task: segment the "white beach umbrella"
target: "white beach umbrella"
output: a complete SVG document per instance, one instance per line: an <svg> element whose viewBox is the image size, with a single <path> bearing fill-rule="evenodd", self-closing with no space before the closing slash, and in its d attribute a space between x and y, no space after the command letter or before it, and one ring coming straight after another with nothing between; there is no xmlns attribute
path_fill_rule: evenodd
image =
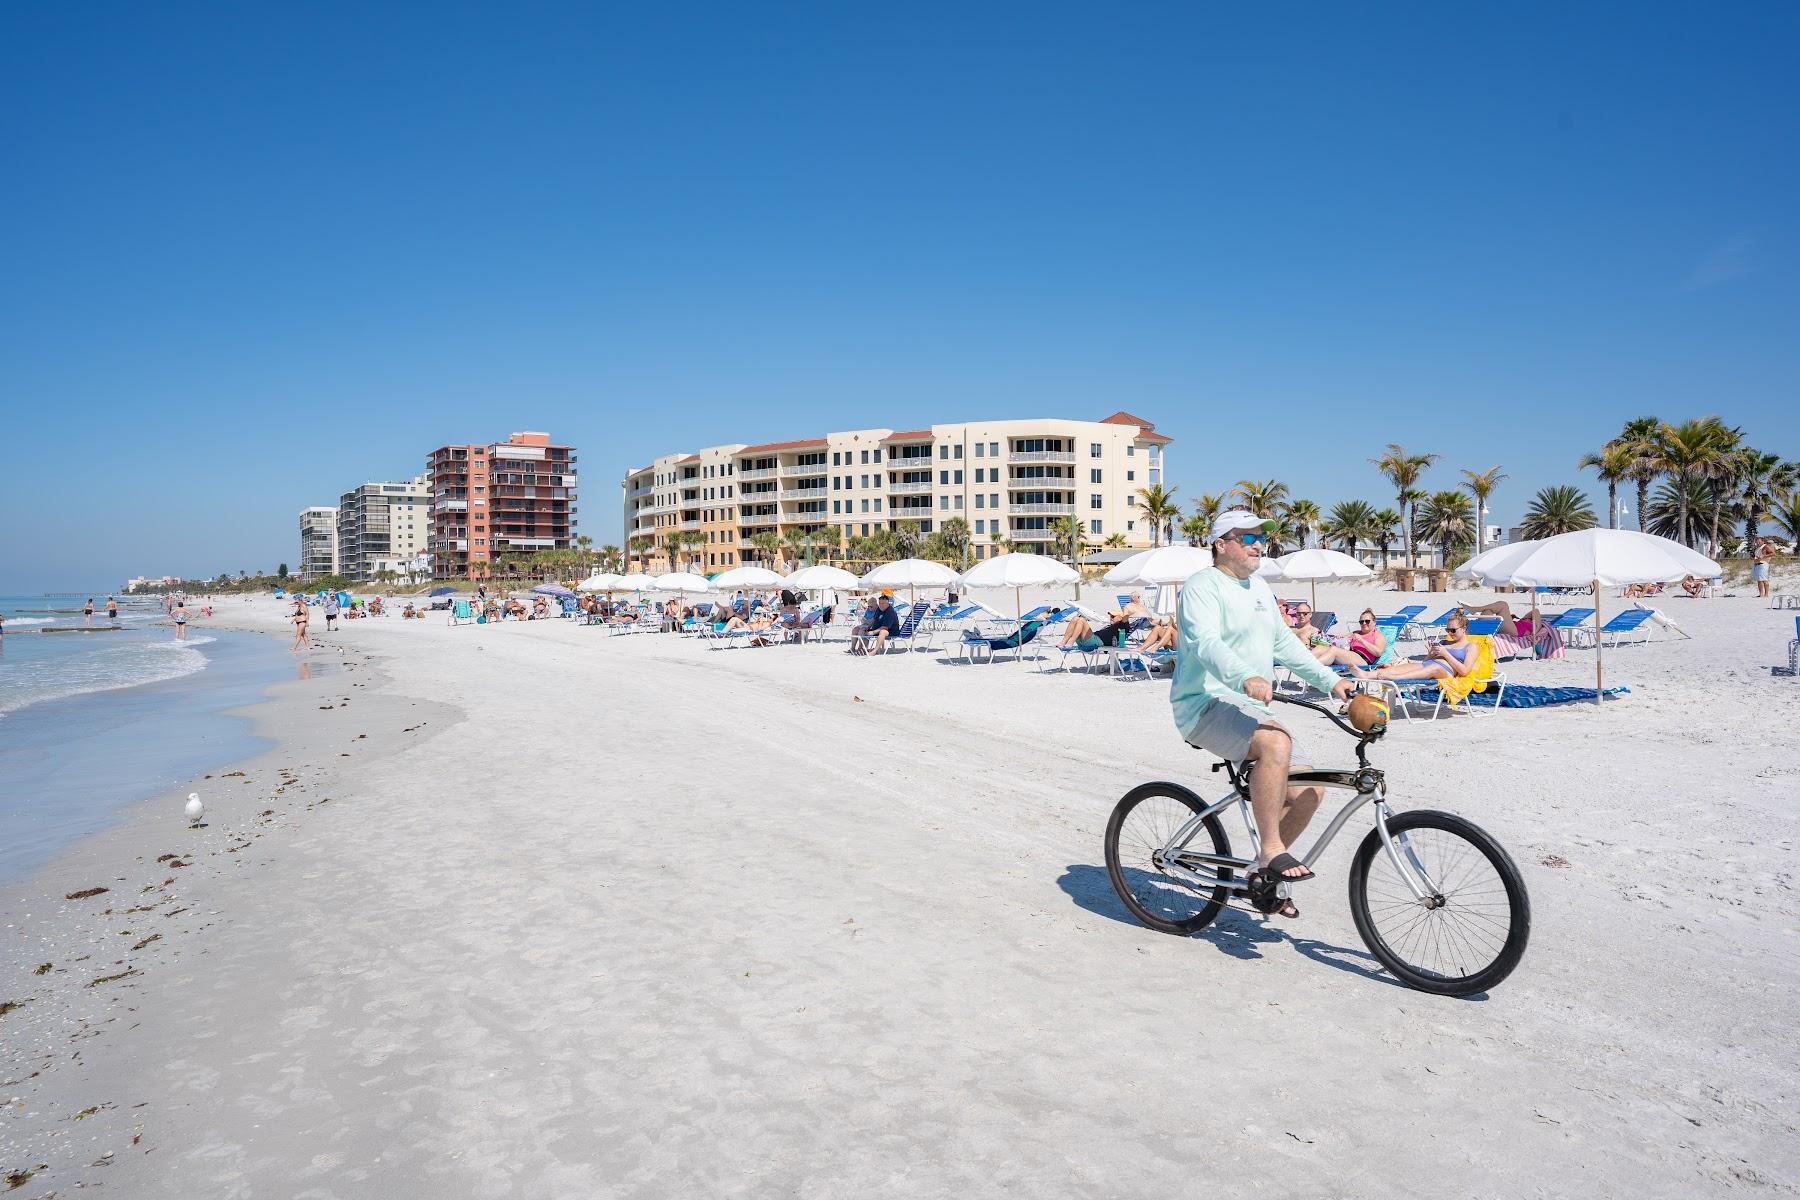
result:
<svg viewBox="0 0 1800 1200"><path fill-rule="evenodd" d="M1601 702L1603 689L1603 657L1601 644L1601 587L1671 582L1693 573L1709 578L1722 572L1718 564L1668 539L1631 531L1594 528L1555 536L1539 541L1531 552L1513 565L1507 583L1526 586L1592 586L1595 600L1596 666L1596 702Z"/></svg>
<svg viewBox="0 0 1800 1200"><path fill-rule="evenodd" d="M1454 578L1469 579L1490 585L1510 584L1514 568L1532 554L1541 543L1541 539L1506 544L1494 547L1467 560L1451 573ZM1541 620L1535 586L1531 591L1531 612L1533 636L1533 657L1538 657L1538 637Z"/></svg>
<svg viewBox="0 0 1800 1200"><path fill-rule="evenodd" d="M722 593L782 586L785 578L770 568L754 564L745 564L722 572L713 577L711 586ZM745 616L748 616L748 603Z"/></svg>
<svg viewBox="0 0 1800 1200"><path fill-rule="evenodd" d="M577 585L576 591L608 592L619 589L622 585L625 577L616 573L607 572L593 574Z"/></svg>
<svg viewBox="0 0 1800 1200"><path fill-rule="evenodd" d="M863 585L856 575L842 568L828 565L815 565L795 571L785 581L785 586L798 591L814 592L818 591L856 588Z"/></svg>
<svg viewBox="0 0 1800 1200"><path fill-rule="evenodd" d="M671 572L655 577L652 581L652 589L659 592L677 593L704 592L712 590L714 584L704 577L691 572Z"/></svg>
<svg viewBox="0 0 1800 1200"><path fill-rule="evenodd" d="M917 605L917 588L949 587L957 582L958 576L954 570L943 563L915 558L908 558L885 563L874 568L862 577L858 586L867 589L908 589L911 596L911 603Z"/></svg>
<svg viewBox="0 0 1800 1200"><path fill-rule="evenodd" d="M1264 557L1253 575L1270 582L1277 582L1287 580L1279 562L1276 558Z"/></svg>
<svg viewBox="0 0 1800 1200"><path fill-rule="evenodd" d="M1065 563L1047 556L1023 552L1000 555L983 561L962 575L962 585L968 588L1012 588L1015 592L1015 616L1019 624L1020 652L1019 659L1023 659L1022 589L1026 587L1054 586L1079 582L1079 573Z"/></svg>
<svg viewBox="0 0 1800 1200"><path fill-rule="evenodd" d="M1317 609L1316 584L1319 579L1348 579L1369 577L1374 572L1349 554L1326 548L1309 548L1296 551L1275 560L1284 579L1292 581L1309 581L1313 584L1312 591L1313 609Z"/></svg>
<svg viewBox="0 0 1800 1200"><path fill-rule="evenodd" d="M1184 583L1191 575L1212 565L1212 555L1208 549L1184 544L1148 549L1125 559L1102 577L1102 582L1115 586L1156 586Z"/></svg>
<svg viewBox="0 0 1800 1200"><path fill-rule="evenodd" d="M654 582L649 576L642 573L631 573L620 577L617 586L617 590L640 593L647 592L653 589Z"/></svg>

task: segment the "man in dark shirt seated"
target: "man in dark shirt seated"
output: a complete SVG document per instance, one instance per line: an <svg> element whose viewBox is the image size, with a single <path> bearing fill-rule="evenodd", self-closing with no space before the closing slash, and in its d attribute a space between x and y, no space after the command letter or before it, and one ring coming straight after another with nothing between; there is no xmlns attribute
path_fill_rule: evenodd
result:
<svg viewBox="0 0 1800 1200"><path fill-rule="evenodd" d="M890 595L884 592L877 599L875 606L867 611L851 643L851 653L863 654L883 652L886 640L899 632L900 624Z"/></svg>

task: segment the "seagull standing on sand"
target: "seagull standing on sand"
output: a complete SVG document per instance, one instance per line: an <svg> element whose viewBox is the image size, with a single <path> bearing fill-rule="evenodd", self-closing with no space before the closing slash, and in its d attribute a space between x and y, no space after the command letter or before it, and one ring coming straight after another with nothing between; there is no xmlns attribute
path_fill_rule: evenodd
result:
<svg viewBox="0 0 1800 1200"><path fill-rule="evenodd" d="M190 793L184 811L190 822L190 828L198 827L204 812L204 806L197 793Z"/></svg>

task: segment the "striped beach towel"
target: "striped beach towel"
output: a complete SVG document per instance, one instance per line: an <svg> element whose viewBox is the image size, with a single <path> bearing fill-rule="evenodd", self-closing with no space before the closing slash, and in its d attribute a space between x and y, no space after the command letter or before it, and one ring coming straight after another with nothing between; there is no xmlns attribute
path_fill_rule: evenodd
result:
<svg viewBox="0 0 1800 1200"><path fill-rule="evenodd" d="M1545 707L1581 701L1592 702L1596 699L1595 689L1584 687L1555 687L1524 685L1509 685L1499 706L1511 708L1528 708ZM1497 703L1493 692L1472 694L1466 701L1471 704L1491 707ZM1605 695L1609 697L1628 694L1631 689L1621 686L1605 688Z"/></svg>
<svg viewBox="0 0 1800 1200"><path fill-rule="evenodd" d="M1542 659L1561 659L1566 657L1566 650L1559 631L1547 622L1543 622L1535 637L1535 657ZM1505 660L1524 656L1531 642L1496 632L1491 634L1496 660Z"/></svg>

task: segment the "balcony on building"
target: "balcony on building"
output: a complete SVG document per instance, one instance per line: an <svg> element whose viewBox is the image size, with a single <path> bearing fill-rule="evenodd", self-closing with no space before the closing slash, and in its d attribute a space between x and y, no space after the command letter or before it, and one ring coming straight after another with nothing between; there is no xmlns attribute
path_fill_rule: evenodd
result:
<svg viewBox="0 0 1800 1200"><path fill-rule="evenodd" d="M1009 504L1007 511L1011 514L1020 515L1072 515L1076 508L1072 501L1053 502L1049 501L1034 501Z"/></svg>

